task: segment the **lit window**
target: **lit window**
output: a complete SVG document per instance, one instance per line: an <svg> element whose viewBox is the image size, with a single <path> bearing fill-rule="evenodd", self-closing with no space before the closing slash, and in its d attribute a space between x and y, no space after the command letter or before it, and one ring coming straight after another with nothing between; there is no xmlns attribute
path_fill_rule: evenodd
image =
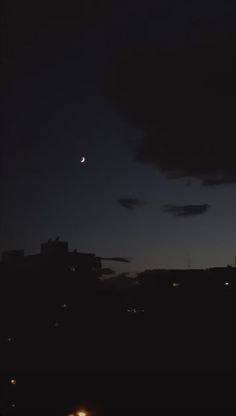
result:
<svg viewBox="0 0 236 416"><path fill-rule="evenodd" d="M140 311L135 308L130 308L132 309L127 309L127 312L132 313L136 313ZM141 311L142 313L142 310Z"/></svg>

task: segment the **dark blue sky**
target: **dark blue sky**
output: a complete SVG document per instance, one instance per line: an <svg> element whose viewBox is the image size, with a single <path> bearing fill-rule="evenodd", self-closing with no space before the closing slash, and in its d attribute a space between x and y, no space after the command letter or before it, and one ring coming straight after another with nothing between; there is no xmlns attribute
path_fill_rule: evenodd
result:
<svg viewBox="0 0 236 416"><path fill-rule="evenodd" d="M184 2L165 1L138 3L133 1L105 2L78 7L71 3L62 8L55 9L42 2L37 4L13 2L6 7L4 14L4 35L2 65L4 78L2 146L1 157L1 233L0 250L24 247L27 252L38 252L41 241L59 235L70 243L70 247L104 256L116 256L133 257L132 264L116 264L116 271L140 271L146 268L165 267L186 267L189 252L193 267L232 264L236 253L235 223L236 217L236 191L232 157L234 136L231 127L234 111L235 85L231 86L236 45L234 32L236 14L231 2L208 1ZM199 73L204 74L203 70L207 54L201 52L205 45L215 45L216 53L208 62L208 74L217 73L216 83L208 84L195 98ZM154 73L150 68L154 54L155 65L162 66L159 50L171 51L171 82L156 70L162 86L157 88ZM222 163L219 159L220 149L208 152L207 141L214 147L219 129L217 124L210 132L209 125L223 113L222 125L227 124L222 142ZM118 202L126 198L137 200L130 209ZM193 63L188 85L183 70L188 72L189 55ZM167 131L167 140L159 139L156 126ZM204 181L220 179L220 184L213 186L203 186ZM179 140L183 123L184 127L183 143L176 148L174 143ZM176 215L180 206L188 214L190 206L195 206L189 215ZM199 212L199 205L209 204L209 208ZM205 115L207 128L200 137ZM82 155L86 156L86 165L79 164ZM166 179L173 170L175 179ZM173 208L163 213L165 204ZM217 106L214 113L211 108L216 100ZM218 53L219 47L219 62L213 62ZM232 140L227 142L228 136L232 131ZM187 95L189 103L182 104ZM186 113L180 117L180 108ZM228 77L229 85L223 82Z"/></svg>

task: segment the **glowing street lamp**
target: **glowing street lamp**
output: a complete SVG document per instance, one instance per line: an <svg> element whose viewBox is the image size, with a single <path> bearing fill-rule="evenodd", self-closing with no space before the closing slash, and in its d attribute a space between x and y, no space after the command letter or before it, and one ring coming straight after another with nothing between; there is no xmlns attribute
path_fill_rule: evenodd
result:
<svg viewBox="0 0 236 416"><path fill-rule="evenodd" d="M78 411L76 414L76 416L87 416L87 413L84 411Z"/></svg>
<svg viewBox="0 0 236 416"><path fill-rule="evenodd" d="M15 380L14 378L10 380L10 382L12 385L16 385L16 378Z"/></svg>

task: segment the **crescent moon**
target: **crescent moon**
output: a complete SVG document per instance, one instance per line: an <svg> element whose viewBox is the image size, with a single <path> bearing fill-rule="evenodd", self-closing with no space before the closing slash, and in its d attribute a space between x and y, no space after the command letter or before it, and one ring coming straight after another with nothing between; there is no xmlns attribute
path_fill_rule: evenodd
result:
<svg viewBox="0 0 236 416"><path fill-rule="evenodd" d="M84 158L86 157L82 157L81 161L79 162L84 163L86 159Z"/></svg>

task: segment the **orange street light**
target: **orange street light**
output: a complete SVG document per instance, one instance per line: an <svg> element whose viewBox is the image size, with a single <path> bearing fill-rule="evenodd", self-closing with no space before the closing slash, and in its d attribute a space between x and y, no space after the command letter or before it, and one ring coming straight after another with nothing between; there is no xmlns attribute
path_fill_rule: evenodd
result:
<svg viewBox="0 0 236 416"><path fill-rule="evenodd" d="M10 382L12 385L16 385L16 379L11 379Z"/></svg>
<svg viewBox="0 0 236 416"><path fill-rule="evenodd" d="M83 411L78 411L76 414L76 416L87 416L87 412Z"/></svg>

